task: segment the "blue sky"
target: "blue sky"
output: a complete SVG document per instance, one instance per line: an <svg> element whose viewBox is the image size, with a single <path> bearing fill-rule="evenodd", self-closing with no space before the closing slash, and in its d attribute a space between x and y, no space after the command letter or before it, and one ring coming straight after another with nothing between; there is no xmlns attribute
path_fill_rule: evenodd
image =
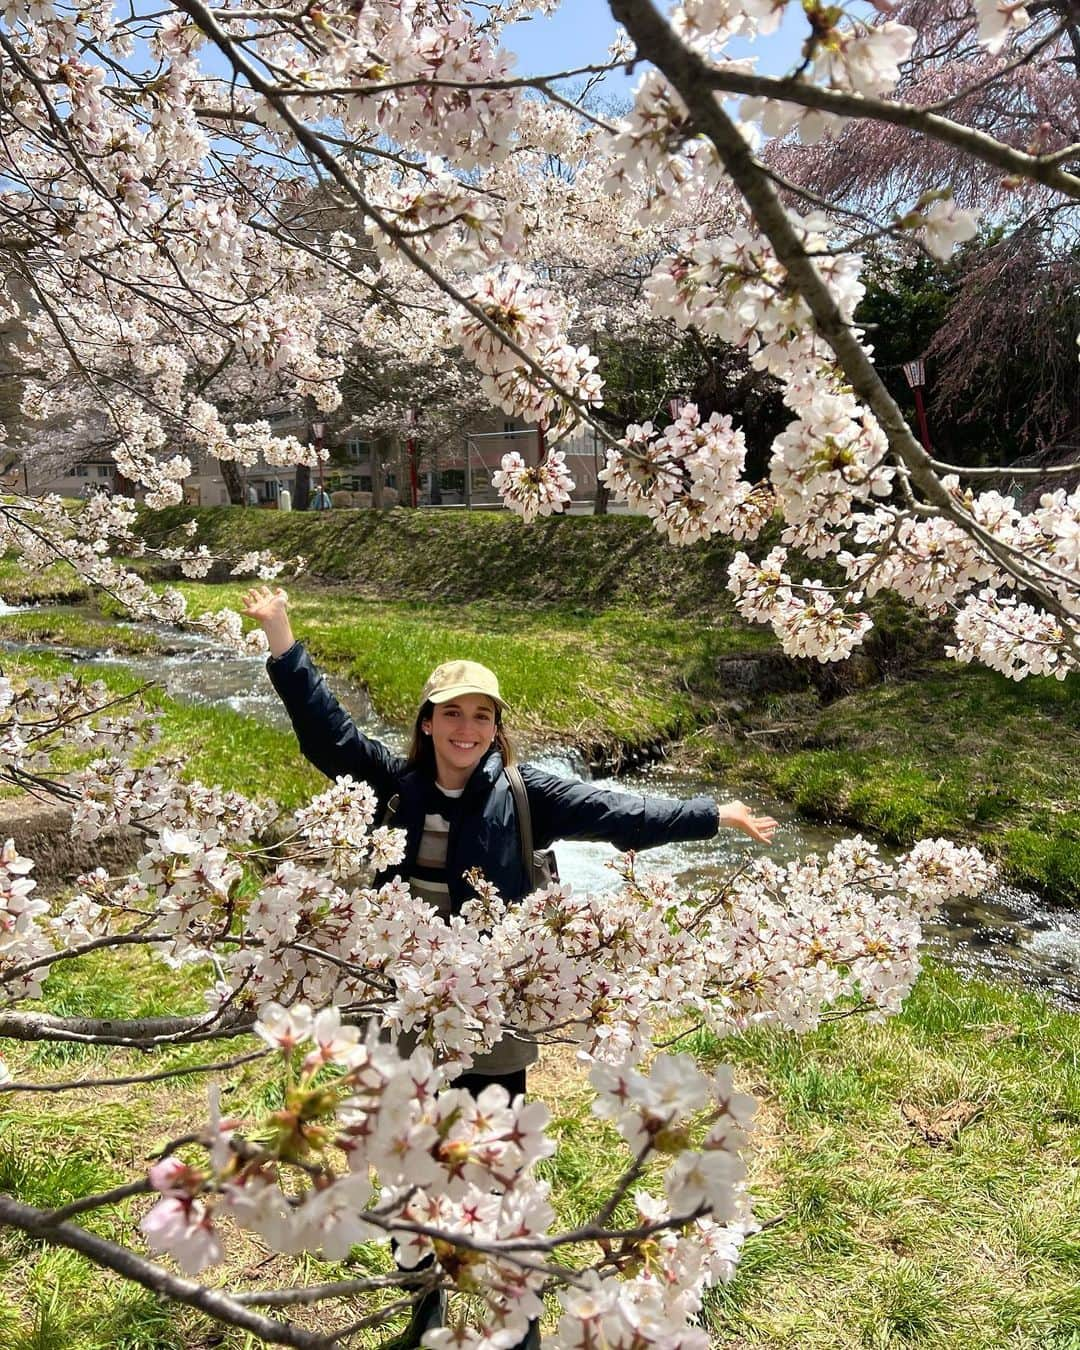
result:
<svg viewBox="0 0 1080 1350"><path fill-rule="evenodd" d="M523 20L507 28L503 44L518 54L518 73L527 75L553 73L604 59L617 28L605 0L564 0L554 17ZM779 33L757 43L753 48L744 43L731 45L731 54L741 56L755 50L759 53L758 70L768 74L784 74L797 63L801 43L809 28L799 5L789 5L787 15ZM610 79L612 93L628 91L624 77L616 76Z"/></svg>

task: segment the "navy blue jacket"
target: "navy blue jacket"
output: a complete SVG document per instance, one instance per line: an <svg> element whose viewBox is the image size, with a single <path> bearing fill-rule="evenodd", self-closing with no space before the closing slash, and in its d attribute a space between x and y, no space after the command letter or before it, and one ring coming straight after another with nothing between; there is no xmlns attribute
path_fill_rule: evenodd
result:
<svg viewBox="0 0 1080 1350"><path fill-rule="evenodd" d="M328 688L301 642L267 663L269 675L288 712L304 756L330 779L348 775L374 788L381 818L394 797L398 800L386 824L407 831L406 858L392 873L408 878L419 848L431 776L379 742L362 734ZM603 840L624 851L645 849L667 843L713 837L719 825L716 803L709 797L672 801L605 789L553 775L527 763L520 766L530 806L535 849L545 849L558 839ZM493 748L474 770L463 791L461 815L448 839L448 879L454 912L472 893L463 874L477 867L507 901L519 899L532 889L523 865L514 801L499 752Z"/></svg>

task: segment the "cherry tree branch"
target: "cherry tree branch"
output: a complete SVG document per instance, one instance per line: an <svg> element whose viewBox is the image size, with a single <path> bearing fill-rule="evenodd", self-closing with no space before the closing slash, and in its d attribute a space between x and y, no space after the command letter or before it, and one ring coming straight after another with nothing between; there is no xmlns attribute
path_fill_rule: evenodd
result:
<svg viewBox="0 0 1080 1350"><path fill-rule="evenodd" d="M194 1308L219 1322L236 1327L273 1344L295 1347L299 1350L325 1350L337 1341L337 1335L317 1334L259 1314L224 1293L171 1273L161 1266L119 1245L68 1222L55 1223L49 1213L0 1193L0 1223L34 1238L79 1252L95 1263L153 1292Z"/></svg>
<svg viewBox="0 0 1080 1350"><path fill-rule="evenodd" d="M1080 461L1062 465L1034 466L992 466L970 467L952 464L934 459L930 463L937 472L970 478L987 479L1013 478L1039 480L1048 477L1062 477L1080 473Z"/></svg>
<svg viewBox="0 0 1080 1350"><path fill-rule="evenodd" d="M123 1019L83 1017L62 1017L44 1013L25 1011L0 1011L0 1036L22 1041L52 1041L81 1043L91 1045L112 1045L136 1049L149 1049L167 1045L233 1037L250 1030L256 1019L253 1013L236 1014L216 1025L204 1015Z"/></svg>
<svg viewBox="0 0 1080 1350"><path fill-rule="evenodd" d="M1005 548L958 506L935 473L931 457L919 443L853 330L844 318L829 287L807 253L768 175L757 165L747 142L712 94L714 68L684 45L648 0L608 0L613 14L625 27L642 52L646 52L682 97L698 130L709 138L792 282L809 307L818 332L832 348L855 393L870 408L887 437L891 449L930 504L975 539L1002 570L1020 581L1061 624L1075 652L1080 652L1076 618L1049 587L1015 562ZM1080 196L1080 178L1074 184ZM850 95L860 105L865 101Z"/></svg>
<svg viewBox="0 0 1080 1350"><path fill-rule="evenodd" d="M275 1307L304 1306L330 1299L393 1288L423 1287L433 1283L430 1272L423 1270L399 1271L394 1274L328 1282L321 1284L274 1290L261 1290L238 1293L234 1297L237 1302L247 1305Z"/></svg>
<svg viewBox="0 0 1080 1350"><path fill-rule="evenodd" d="M1031 180L1080 201L1080 177L1059 167L1057 155L1033 155L1011 147L988 134L928 111L922 106L823 88L797 79L752 75L741 71L708 65L695 55L698 70L694 73L703 86L692 102L703 112L708 101L704 89L773 99L831 113L843 117L886 122L922 134L955 147L1009 175ZM613 13L641 8L637 0L610 0ZM676 86L688 107L687 91L675 81L660 61L655 61ZM705 131L711 119L697 113L694 120ZM656 52L649 46L650 59L656 60Z"/></svg>

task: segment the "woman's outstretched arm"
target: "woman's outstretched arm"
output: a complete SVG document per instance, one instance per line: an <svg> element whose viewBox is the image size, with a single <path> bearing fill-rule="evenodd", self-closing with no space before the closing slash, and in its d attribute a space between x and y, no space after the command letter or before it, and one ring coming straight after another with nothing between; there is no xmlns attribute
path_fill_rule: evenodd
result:
<svg viewBox="0 0 1080 1350"><path fill-rule="evenodd" d="M546 773L526 764L521 770L529 795L536 846L545 847L558 838L603 840L622 850L639 850L681 841L710 839L720 827L736 828L762 844L770 844L777 822L769 816L756 816L739 800L718 805L711 797L696 797L680 801L603 788Z"/></svg>
<svg viewBox="0 0 1080 1350"><path fill-rule="evenodd" d="M397 790L398 780L406 762L377 740L363 735L326 685L326 681L292 631L287 608L287 594L282 590L257 585L243 596L243 612L257 621L266 634L270 650L267 673L286 707L303 755L331 780L346 775L369 784L375 790L381 810Z"/></svg>

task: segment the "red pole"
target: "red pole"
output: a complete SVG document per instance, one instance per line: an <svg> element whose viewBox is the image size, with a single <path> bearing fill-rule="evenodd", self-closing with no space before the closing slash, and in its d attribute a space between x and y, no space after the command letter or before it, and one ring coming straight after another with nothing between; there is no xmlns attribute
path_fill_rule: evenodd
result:
<svg viewBox="0 0 1080 1350"><path fill-rule="evenodd" d="M916 385L913 389L921 441L928 454L933 453L931 444L925 407L922 395L922 388Z"/></svg>

